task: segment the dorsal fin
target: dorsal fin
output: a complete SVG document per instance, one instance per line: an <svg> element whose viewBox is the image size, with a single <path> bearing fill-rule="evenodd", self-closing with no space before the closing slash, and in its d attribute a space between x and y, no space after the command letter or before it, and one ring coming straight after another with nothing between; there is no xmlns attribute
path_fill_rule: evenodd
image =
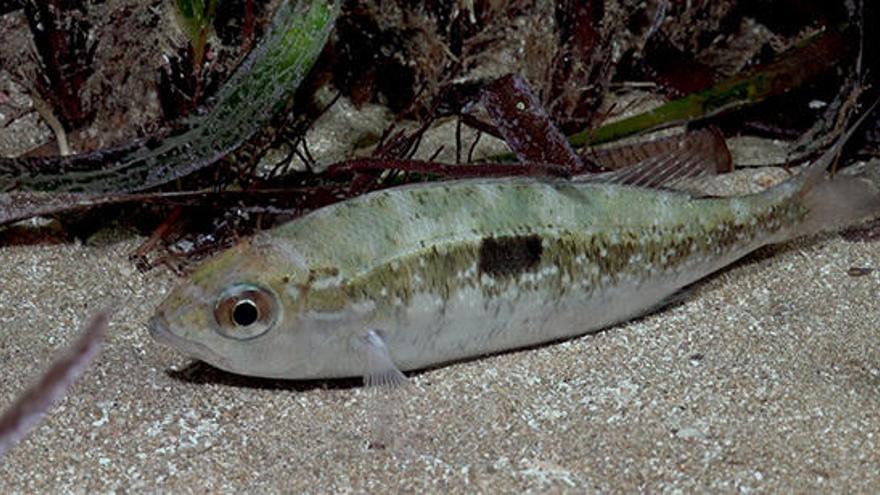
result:
<svg viewBox="0 0 880 495"><path fill-rule="evenodd" d="M695 178L713 175L724 169L723 164L730 160L723 138L717 130L706 130L692 139L687 135L680 135L673 138L680 144L665 149L661 149L636 163L614 171L587 176L582 179L591 182L625 185L652 188L662 188L669 187L685 178Z"/></svg>
<svg viewBox="0 0 880 495"><path fill-rule="evenodd" d="M700 149L713 156L717 161L717 169L720 173L733 170L733 162L725 140L719 129L713 125L706 128L680 133L651 140L644 140L626 144L586 149L583 158L596 163L606 170L617 170L634 165L656 155L685 148Z"/></svg>

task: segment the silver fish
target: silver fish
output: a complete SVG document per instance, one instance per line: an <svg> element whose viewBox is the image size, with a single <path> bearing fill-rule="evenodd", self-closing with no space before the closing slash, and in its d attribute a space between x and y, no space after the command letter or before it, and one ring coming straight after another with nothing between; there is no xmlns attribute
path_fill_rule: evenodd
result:
<svg viewBox="0 0 880 495"><path fill-rule="evenodd" d="M379 191L323 208L241 243L208 262L163 302L148 325L154 337L219 368L244 375L298 379L364 376L368 383L397 382L407 370L578 336L637 317L663 304L679 290L759 248L880 215L880 191L868 180L850 177L827 179L825 170L855 127L804 172L762 193L730 198L699 198L686 193L616 184L613 177L603 182L520 178L451 181L413 185Z"/></svg>

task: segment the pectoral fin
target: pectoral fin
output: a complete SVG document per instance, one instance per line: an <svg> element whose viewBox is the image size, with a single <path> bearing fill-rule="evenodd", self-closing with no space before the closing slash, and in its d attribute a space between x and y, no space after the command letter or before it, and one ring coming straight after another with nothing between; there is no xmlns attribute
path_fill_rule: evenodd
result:
<svg viewBox="0 0 880 495"><path fill-rule="evenodd" d="M381 330L368 329L360 340L361 347L364 354L365 367L363 377L366 387L396 387L407 383L407 378L395 364L392 359Z"/></svg>
<svg viewBox="0 0 880 495"><path fill-rule="evenodd" d="M400 401L404 386L409 383L408 379L394 363L381 330L368 329L358 339L359 348L363 353L365 366L363 378L369 393L368 404L369 411L370 449L396 448L399 444L398 425L400 418Z"/></svg>

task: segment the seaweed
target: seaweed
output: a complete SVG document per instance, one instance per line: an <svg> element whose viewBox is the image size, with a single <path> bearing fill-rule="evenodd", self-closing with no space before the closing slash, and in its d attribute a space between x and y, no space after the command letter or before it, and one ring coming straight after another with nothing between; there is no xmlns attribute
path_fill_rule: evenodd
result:
<svg viewBox="0 0 880 495"><path fill-rule="evenodd" d="M84 7L81 2L66 0L54 0L44 1L28 0L23 2L25 13L33 35L36 50L40 58L43 78L37 81L37 91L43 100L50 102L59 120L67 130L80 127L89 122L95 113L80 99L86 81L92 70L97 42L89 38L90 23L84 18Z"/></svg>
<svg viewBox="0 0 880 495"><path fill-rule="evenodd" d="M154 239L134 255L142 266L158 245L170 251L178 240L189 238L200 254L229 240L333 202L385 187L441 178L528 176L565 178L641 165L655 164L681 178L729 171L733 164L720 129L696 129L694 122L795 89L829 73L848 52L849 31L842 26L828 29L764 64L769 52L763 46L744 73L717 82L723 71L695 49L712 45L706 26L733 34L740 27L728 17L747 7L728 1L721 7L697 6L681 19L705 17L697 27L671 17L687 7L662 1L648 9L607 7L603 1L542 3L528 2L429 3L353 1L340 5L324 1L283 3L252 51L221 89L203 86L206 109L195 110L202 83L192 78L205 56L208 31L246 47L259 28L254 20L265 5L252 1L178 0L179 18L190 43L189 52L171 58L163 88L180 94L163 97L166 113L195 111L173 129L111 148L69 157L0 158L0 183L3 187L1 225L35 215L135 211ZM379 101L394 112L394 120L370 150L348 150L348 158L329 165L309 151L308 129L332 103L317 103L316 90L328 85L356 105ZM599 111L609 91L640 85L611 78L643 77L647 88L682 97L636 117L596 127L618 108ZM592 146L626 135L683 123L691 128L676 136L609 147ZM520 162L510 164L511 154L475 158L474 151L483 134L503 138ZM451 117L456 120L454 135L427 154L420 151L428 135ZM508 36L521 36L520 56L510 57ZM324 42L341 8L337 31L325 48ZM454 160L437 157L455 144ZM738 122L722 126L723 132L736 132ZM324 51L307 78L305 70ZM654 184L639 174L637 184ZM282 148L284 157L268 157ZM469 144L465 133L477 131Z"/></svg>
<svg viewBox="0 0 880 495"><path fill-rule="evenodd" d="M338 5L322 0L317 0L307 5L282 3L276 12L269 30L215 97L213 107L208 112L191 116L177 132L157 140L148 141L151 145L133 148L112 162L92 169L73 158L69 160L39 160L0 158L0 188L39 191L89 192L116 192L144 190L164 184L209 166L239 147L284 106L315 60L323 47L338 11Z"/></svg>
<svg viewBox="0 0 880 495"><path fill-rule="evenodd" d="M97 313L88 323L77 340L56 358L44 374L34 384L18 397L14 403L0 416L0 458L14 445L23 438L53 404L64 395L71 385L83 372L99 351L108 324L111 311L106 309Z"/></svg>
<svg viewBox="0 0 880 495"><path fill-rule="evenodd" d="M702 119L743 106L757 103L771 96L782 94L822 74L839 63L843 55L851 53L843 27L829 30L816 36L807 43L785 54L778 60L765 66L759 66L743 74L726 79L709 88L672 101L647 112L602 126L597 129L588 129L569 136L570 143L575 146L604 143L637 133Z"/></svg>
<svg viewBox="0 0 880 495"><path fill-rule="evenodd" d="M570 146L565 137L551 121L550 117L537 97L531 90L528 84L521 76L513 74L500 78L484 87L481 100L494 122L500 134L522 162L530 162L554 164L563 166L574 172L584 170L584 165L579 157ZM600 170L586 169L595 172Z"/></svg>

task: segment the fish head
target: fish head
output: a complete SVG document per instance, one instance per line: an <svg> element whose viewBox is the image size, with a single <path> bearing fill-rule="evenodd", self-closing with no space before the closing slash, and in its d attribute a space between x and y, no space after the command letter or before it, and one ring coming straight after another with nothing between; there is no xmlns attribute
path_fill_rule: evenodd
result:
<svg viewBox="0 0 880 495"><path fill-rule="evenodd" d="M308 360L311 343L308 336L294 329L298 304L297 291L289 289L308 277L308 271L270 247L249 240L223 252L205 263L185 282L168 294L148 323L149 332L157 340L218 368L240 374L268 377L291 378L291 367L300 361Z"/></svg>

